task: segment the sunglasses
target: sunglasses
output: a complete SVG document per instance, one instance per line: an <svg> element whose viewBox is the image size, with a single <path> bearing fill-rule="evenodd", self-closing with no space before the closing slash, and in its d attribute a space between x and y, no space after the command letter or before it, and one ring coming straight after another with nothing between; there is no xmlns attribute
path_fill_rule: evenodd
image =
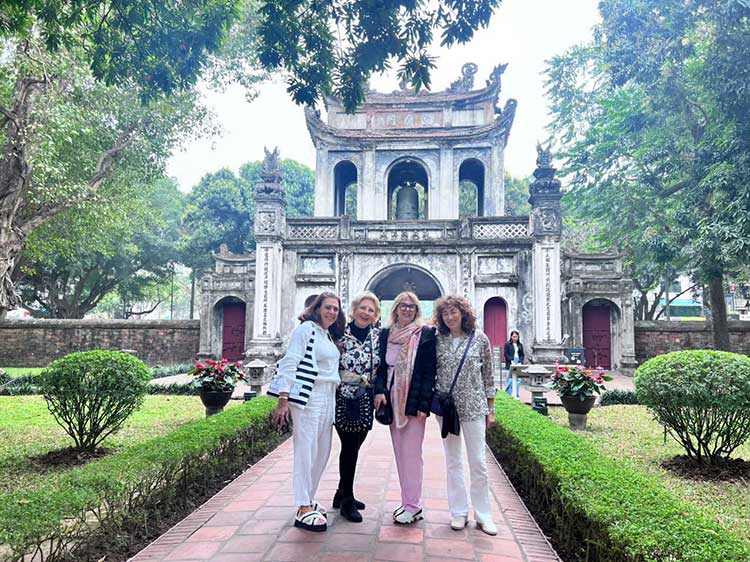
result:
<svg viewBox="0 0 750 562"><path fill-rule="evenodd" d="M398 309L405 311L413 311L417 309L417 306L414 304L400 304Z"/></svg>

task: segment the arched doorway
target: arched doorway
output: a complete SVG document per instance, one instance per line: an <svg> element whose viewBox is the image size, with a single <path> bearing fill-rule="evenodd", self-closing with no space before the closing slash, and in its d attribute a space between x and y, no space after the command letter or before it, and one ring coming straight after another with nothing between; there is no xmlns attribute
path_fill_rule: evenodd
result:
<svg viewBox="0 0 750 562"><path fill-rule="evenodd" d="M426 169L419 161L408 159L397 162L390 170L387 177L388 194L388 220L424 220L429 217L428 208L428 198L429 182Z"/></svg>
<svg viewBox="0 0 750 562"><path fill-rule="evenodd" d="M484 216L485 169L483 163L479 160L472 158L462 161L459 169L459 218L479 216Z"/></svg>
<svg viewBox="0 0 750 562"><path fill-rule="evenodd" d="M239 361L243 359L245 348L245 331L246 303L239 299L234 297L227 297L217 303L216 308L221 307L222 313L222 352L221 357L233 361Z"/></svg>
<svg viewBox="0 0 750 562"><path fill-rule="evenodd" d="M490 341L491 348L500 348L501 360L505 361L502 352L502 348L507 339L507 306L505 301L499 297L492 297L484 304L484 331Z"/></svg>
<svg viewBox="0 0 750 562"><path fill-rule="evenodd" d="M357 217L357 182L358 178L356 166L351 162L346 160L338 163L334 168L334 216L350 215L355 221Z"/></svg>
<svg viewBox="0 0 750 562"><path fill-rule="evenodd" d="M593 368L598 367L605 369L612 369L612 333L613 303L604 299L595 299L585 304L582 311L583 341L585 352L585 365Z"/></svg>
<svg viewBox="0 0 750 562"><path fill-rule="evenodd" d="M388 318L391 304L397 295L404 291L411 291L415 293L422 303L422 311L423 317L428 318L432 317L433 302L443 295L443 290L436 278L421 267L409 264L400 264L386 268L374 276L368 284L367 290L372 291L381 300L382 315L384 319Z"/></svg>

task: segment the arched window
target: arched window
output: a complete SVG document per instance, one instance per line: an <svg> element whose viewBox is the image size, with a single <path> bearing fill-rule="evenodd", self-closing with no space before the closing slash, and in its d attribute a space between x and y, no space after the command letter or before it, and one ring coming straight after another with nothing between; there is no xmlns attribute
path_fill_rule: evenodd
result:
<svg viewBox="0 0 750 562"><path fill-rule="evenodd" d="M351 161L345 161L338 162L334 168L334 216L340 216L348 214L356 221L357 215L357 168Z"/></svg>
<svg viewBox="0 0 750 562"><path fill-rule="evenodd" d="M463 161L459 168L459 218L475 216L484 216L485 169L483 163L476 159L471 158Z"/></svg>
<svg viewBox="0 0 750 562"><path fill-rule="evenodd" d="M389 172L387 180L388 190L388 214L389 220L423 220L428 218L428 173L422 164L414 160L403 160L394 165Z"/></svg>

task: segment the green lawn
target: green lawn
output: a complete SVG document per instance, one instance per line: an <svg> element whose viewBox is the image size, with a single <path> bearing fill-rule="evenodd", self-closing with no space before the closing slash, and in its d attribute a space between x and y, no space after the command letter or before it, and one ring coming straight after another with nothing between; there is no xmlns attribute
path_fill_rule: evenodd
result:
<svg viewBox="0 0 750 562"><path fill-rule="evenodd" d="M28 367L24 368L20 368L0 367L0 371L4 371L6 373L11 376L30 375L37 375L42 372L43 368L32 368Z"/></svg>
<svg viewBox="0 0 750 562"><path fill-rule="evenodd" d="M609 406L592 410L588 417L587 430L578 433L594 443L602 453L611 458L628 462L635 467L660 478L666 487L679 497L704 509L705 513L750 542L750 483L738 484L693 481L674 476L659 465L661 461L683 453L683 449L669 435L665 445L663 428L655 422L646 408L641 406ZM550 408L550 414L556 423L567 426L567 413L561 408ZM733 457L750 460L750 441L735 451Z"/></svg>
<svg viewBox="0 0 750 562"><path fill-rule="evenodd" d="M72 440L57 424L47 409L45 400L40 396L20 396L16 397L0 396L0 494L32 486L43 477L60 471L39 466L28 458L73 445ZM202 418L206 414L199 398L190 396L147 396L141 409L133 414L119 432L105 439L103 446L110 449L123 450L135 444L167 433L182 425ZM231 401L227 407L234 407L242 401Z"/></svg>

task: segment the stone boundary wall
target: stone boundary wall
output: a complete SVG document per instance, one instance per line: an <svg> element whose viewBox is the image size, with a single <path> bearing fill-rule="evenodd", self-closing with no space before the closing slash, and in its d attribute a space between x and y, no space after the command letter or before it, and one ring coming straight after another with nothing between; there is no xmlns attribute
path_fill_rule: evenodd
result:
<svg viewBox="0 0 750 562"><path fill-rule="evenodd" d="M654 356L673 351L700 349L713 349L713 337L710 324L705 322L651 321L635 321L635 350L636 358L639 364ZM744 321L730 321L729 326L731 350L735 352L750 355L750 322Z"/></svg>
<svg viewBox="0 0 750 562"><path fill-rule="evenodd" d="M126 349L135 351L137 356L149 365L168 365L192 362L199 348L199 320L179 320L175 321L153 320L38 320L0 320L0 367L45 367L52 361L72 352L97 349L112 350Z"/></svg>

